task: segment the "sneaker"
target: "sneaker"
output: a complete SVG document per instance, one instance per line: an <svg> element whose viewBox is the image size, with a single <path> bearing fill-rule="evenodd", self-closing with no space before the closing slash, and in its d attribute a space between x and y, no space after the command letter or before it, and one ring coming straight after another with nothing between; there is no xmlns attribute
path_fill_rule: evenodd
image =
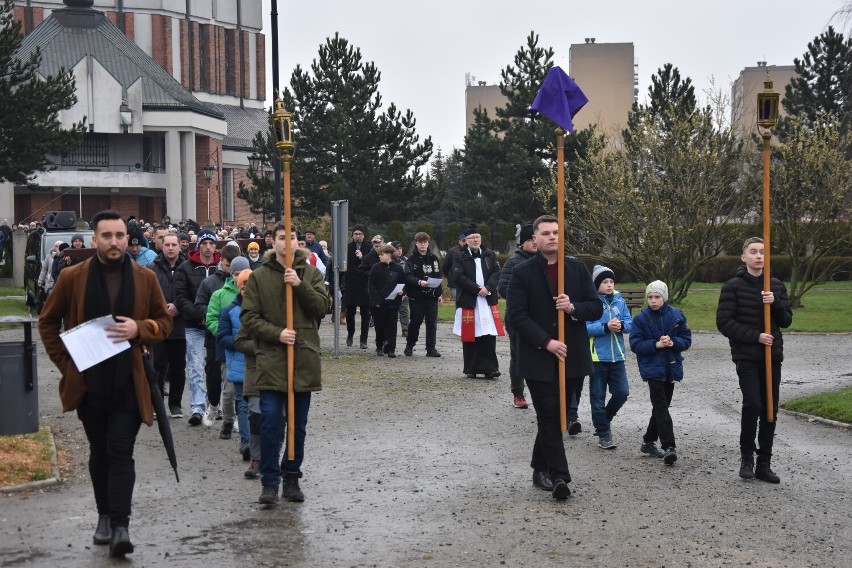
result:
<svg viewBox="0 0 852 568"><path fill-rule="evenodd" d="M282 497L291 502L303 502L305 498L301 490L300 490L297 477L288 475L284 477L282 491Z"/></svg>
<svg viewBox="0 0 852 568"><path fill-rule="evenodd" d="M564 480L558 479L553 484L552 497L557 500L564 500L568 498L571 493L570 489L567 484Z"/></svg>
<svg viewBox="0 0 852 568"><path fill-rule="evenodd" d="M664 463L667 465L672 465L677 459L676 447L669 447L665 452L663 456Z"/></svg>
<svg viewBox="0 0 852 568"><path fill-rule="evenodd" d="M259 476L259 460L251 460L250 464L248 468L244 473L244 477L247 479L257 479Z"/></svg>
<svg viewBox="0 0 852 568"><path fill-rule="evenodd" d="M170 409L170 417L173 418L182 418L185 416L184 415L180 406L171 406Z"/></svg>
<svg viewBox="0 0 852 568"><path fill-rule="evenodd" d="M658 448L653 442L649 442L641 444L640 450L642 453L647 454L651 457L658 458L663 458L665 453Z"/></svg>
<svg viewBox="0 0 852 568"><path fill-rule="evenodd" d="M616 448L616 445L612 440L611 434L609 433L599 434L599 440L598 444L600 448L610 450Z"/></svg>
<svg viewBox="0 0 852 568"><path fill-rule="evenodd" d="M233 422L224 422L220 430L219 438L225 440L231 439L233 430L234 424Z"/></svg>
<svg viewBox="0 0 852 568"><path fill-rule="evenodd" d="M528 404L523 395L514 395L513 400L513 407L521 409L527 409L529 405Z"/></svg>
<svg viewBox="0 0 852 568"><path fill-rule="evenodd" d="M568 435L574 436L582 432L582 427L580 421L568 421Z"/></svg>
<svg viewBox="0 0 852 568"><path fill-rule="evenodd" d="M441 357L441 355L437 350L433 348L434 349L428 349L426 355L428 357L433 357L437 358Z"/></svg>
<svg viewBox="0 0 852 568"><path fill-rule="evenodd" d="M188 422L190 426L197 426L201 424L203 419L201 414L196 412L197 413L192 413L192 414L189 419Z"/></svg>
<svg viewBox="0 0 852 568"><path fill-rule="evenodd" d="M207 427L212 427L216 419L217 409L215 406L209 405L208 406L202 419L203 425Z"/></svg>
<svg viewBox="0 0 852 568"><path fill-rule="evenodd" d="M258 500L259 503L264 504L274 504L279 501L278 492L278 486L263 486L261 495Z"/></svg>
<svg viewBox="0 0 852 568"><path fill-rule="evenodd" d="M412 347L406 347L403 352L404 355L409 357L413 356L413 351Z"/></svg>

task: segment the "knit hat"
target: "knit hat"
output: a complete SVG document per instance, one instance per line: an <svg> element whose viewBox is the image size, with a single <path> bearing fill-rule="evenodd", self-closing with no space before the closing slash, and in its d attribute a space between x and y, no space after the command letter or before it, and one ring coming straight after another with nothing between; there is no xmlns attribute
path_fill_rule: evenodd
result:
<svg viewBox="0 0 852 568"><path fill-rule="evenodd" d="M231 274L241 271L250 269L249 261L246 257L242 256L238 256L232 260L230 266L230 270Z"/></svg>
<svg viewBox="0 0 852 568"><path fill-rule="evenodd" d="M649 284L646 288L645 293L646 297L651 293L657 293L663 298L664 302L668 302L669 293L667 285L663 281L659 280L655 280Z"/></svg>
<svg viewBox="0 0 852 568"><path fill-rule="evenodd" d="M481 231L480 230L475 224L470 224L464 231L465 238L472 235L477 234L481 235Z"/></svg>
<svg viewBox="0 0 852 568"><path fill-rule="evenodd" d="M139 228L135 227L129 231L129 238L128 245L133 246L145 246L145 239L142 231Z"/></svg>
<svg viewBox="0 0 852 568"><path fill-rule="evenodd" d="M609 268L605 266L601 265L595 265L593 271L592 275L594 284L596 289L599 288L603 280L610 278L615 282L615 276L613 271Z"/></svg>
<svg viewBox="0 0 852 568"><path fill-rule="evenodd" d="M197 235L197 241L199 244L205 240L212 240L215 244L219 240L215 232L208 229L202 229Z"/></svg>
<svg viewBox="0 0 852 568"><path fill-rule="evenodd" d="M364 225L360 224L355 224L357 225L354 225L351 232L353 232L358 231L363 233L365 230Z"/></svg>
<svg viewBox="0 0 852 568"><path fill-rule="evenodd" d="M187 233L183 232L178 233L178 237L179 241L188 241L191 239L190 238Z"/></svg>
<svg viewBox="0 0 852 568"><path fill-rule="evenodd" d="M76 240L84 241L83 236L80 234L73 234L71 238L71 242L73 243Z"/></svg>
<svg viewBox="0 0 852 568"><path fill-rule="evenodd" d="M248 279L251 275L252 270L248 269L248 270L245 269L241 271L236 280L236 285L238 290L242 290L245 286Z"/></svg>
<svg viewBox="0 0 852 568"><path fill-rule="evenodd" d="M254 250L258 250L259 252L260 247L258 243L256 242L250 242L247 246L247 250L249 251Z"/></svg>
<svg viewBox="0 0 852 568"><path fill-rule="evenodd" d="M532 239L534 232L532 224L527 224L522 226L519 235L519 245L521 245L527 241Z"/></svg>
<svg viewBox="0 0 852 568"><path fill-rule="evenodd" d="M58 247L58 249L60 252L65 250L66 249L70 248L70 245L67 243L62 242Z"/></svg>

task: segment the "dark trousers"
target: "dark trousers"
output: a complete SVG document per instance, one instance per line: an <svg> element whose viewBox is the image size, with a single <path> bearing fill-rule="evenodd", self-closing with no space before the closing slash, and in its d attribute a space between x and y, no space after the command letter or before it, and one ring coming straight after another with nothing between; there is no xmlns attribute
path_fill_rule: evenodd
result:
<svg viewBox="0 0 852 568"><path fill-rule="evenodd" d="M475 342L463 342L463 359L464 373L473 375L478 374L487 375L499 371L499 363L496 354L496 336L488 335L484 335L475 338Z"/></svg>
<svg viewBox="0 0 852 568"><path fill-rule="evenodd" d="M205 347L206 351L205 364L205 370L207 393L207 398L210 405L214 406L218 406L220 402L222 387L221 362L217 361L216 356L216 340L209 333L205 332Z"/></svg>
<svg viewBox="0 0 852 568"><path fill-rule="evenodd" d="M523 396L524 392L524 384L523 379L518 372L516 368L516 343L517 337L513 329L507 324L505 327L510 340L510 361L509 365L510 383L510 390L513 395Z"/></svg>
<svg viewBox="0 0 852 568"><path fill-rule="evenodd" d="M559 396L559 388L556 379L548 382L528 380L527 384L536 414L537 426L537 432L530 465L534 470L548 472L553 481L561 479L567 483L571 481L561 428ZM578 379L577 377L566 377L566 388L569 393Z"/></svg>
<svg viewBox="0 0 852 568"><path fill-rule="evenodd" d="M165 380L168 379L169 383L168 407L176 406L180 408L186 381L186 341L184 337L179 338L169 338L153 346L154 366L157 372L160 391L164 393Z"/></svg>
<svg viewBox="0 0 852 568"><path fill-rule="evenodd" d="M647 443L655 442L659 439L661 446L665 449L676 446L673 430L673 423L669 411L674 389L674 382L665 381L647 380L652 408L652 413L643 441Z"/></svg>
<svg viewBox="0 0 852 568"><path fill-rule="evenodd" d="M260 470L262 486L278 486L282 473L286 476L302 477L301 465L304 457L304 447L306 436L306 427L311 399L311 392L295 392L294 403L295 446L294 451L294 460L287 460L286 438L284 438L284 454L279 463L279 455L285 430L286 419L282 420L282 416L287 403L287 394L279 391L260 391L260 445L261 451Z"/></svg>
<svg viewBox="0 0 852 568"><path fill-rule="evenodd" d="M772 451L776 422L768 422L766 412L766 383L765 362L740 361L735 364L743 397L741 421L740 447L743 454L752 455L756 452L760 456L771 457ZM773 362L772 368L773 398L773 410L777 420L778 403L781 374L781 362ZM757 447L755 443L755 436L757 436Z"/></svg>
<svg viewBox="0 0 852 568"><path fill-rule="evenodd" d="M89 462L89 471L93 487L98 515L110 515L110 525L128 527L131 511L131 503L135 480L135 464L133 456L135 441L141 424L141 420L134 395L132 403L93 408L85 397L77 409L77 414L83 425L89 444L90 451Z"/></svg>
<svg viewBox="0 0 852 568"><path fill-rule="evenodd" d="M347 305L345 314L346 318L346 324L348 337L353 337L355 332L355 316L356 312L360 307L361 321L361 326L360 341L366 342L368 337L371 310L369 305L364 305L360 306L354 305Z"/></svg>
<svg viewBox="0 0 852 568"><path fill-rule="evenodd" d="M425 318L425 334L426 338L425 343L427 351L436 349L436 336L438 313L438 301L436 297L433 299L409 299L410 315L410 319L407 338L407 347L412 349L419 339L420 328Z"/></svg>
<svg viewBox="0 0 852 568"><path fill-rule="evenodd" d="M566 388L568 399L567 417L569 422L573 422L578 421L578 411L581 399L581 396L585 380L585 376L577 378L576 383L570 388Z"/></svg>
<svg viewBox="0 0 852 568"><path fill-rule="evenodd" d="M399 305L395 302L384 302L378 307L372 307L372 311L374 323L376 345L377 349L381 349L386 345L386 352L395 352L396 344L397 319L398 317Z"/></svg>

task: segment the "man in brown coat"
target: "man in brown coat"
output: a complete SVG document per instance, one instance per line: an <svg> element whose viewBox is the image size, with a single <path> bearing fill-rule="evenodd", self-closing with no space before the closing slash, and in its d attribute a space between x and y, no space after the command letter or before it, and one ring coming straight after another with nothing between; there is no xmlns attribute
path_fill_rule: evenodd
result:
<svg viewBox="0 0 852 568"><path fill-rule="evenodd" d="M90 445L89 467L99 518L93 544L110 544L110 556L121 557L134 551L128 532L132 493L135 481L134 446L141 423L152 424L153 416L151 393L142 361L143 345L151 345L168 337L173 324L155 274L134 262L126 254L128 239L126 224L117 211L102 211L93 218L95 257L65 269L63 279L55 285L39 319L39 329L46 352L62 374L59 388L63 411L76 410ZM131 347L80 373L60 337L61 327L69 330L82 323L110 314L117 322L107 328L109 338L115 342L129 341Z"/></svg>

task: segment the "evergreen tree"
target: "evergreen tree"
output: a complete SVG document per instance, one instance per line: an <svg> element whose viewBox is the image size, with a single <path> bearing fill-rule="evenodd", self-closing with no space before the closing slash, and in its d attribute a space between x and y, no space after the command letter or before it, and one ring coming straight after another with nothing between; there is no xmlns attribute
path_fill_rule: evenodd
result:
<svg viewBox="0 0 852 568"><path fill-rule="evenodd" d="M285 106L294 112L294 140L297 145L293 166L293 191L295 207L304 213L317 214L327 211L331 200L348 199L350 216L355 220L383 222L396 218L406 218L435 204L425 188L421 168L427 164L432 152L431 137L421 141L416 132L416 121L410 109L402 112L392 103L385 107L378 89L381 75L373 62L363 62L360 50L337 34L322 44L309 72L297 65L291 77L290 86L284 93Z"/></svg>
<svg viewBox="0 0 852 568"><path fill-rule="evenodd" d="M275 163L278 159L275 150L274 140L272 138L271 129L256 133L252 143L254 151L261 159L261 171L256 171L250 165L247 171L247 175L251 182L248 186L241 180L237 192L237 197L247 202L252 213L266 215L274 212L274 180L271 176ZM265 217L262 222L266 223Z"/></svg>
<svg viewBox="0 0 852 568"><path fill-rule="evenodd" d="M23 42L21 23L14 18L12 0L4 0L0 13L0 98L3 102L3 111L0 115L0 182L7 181L24 185L31 181L35 172L47 170L52 164L48 156L65 154L73 150L79 142L85 129L82 121L68 129L61 128L59 113L70 108L77 102L73 74L64 70L52 76L41 77L37 74L41 63L41 52L37 50L24 60L16 56Z"/></svg>

